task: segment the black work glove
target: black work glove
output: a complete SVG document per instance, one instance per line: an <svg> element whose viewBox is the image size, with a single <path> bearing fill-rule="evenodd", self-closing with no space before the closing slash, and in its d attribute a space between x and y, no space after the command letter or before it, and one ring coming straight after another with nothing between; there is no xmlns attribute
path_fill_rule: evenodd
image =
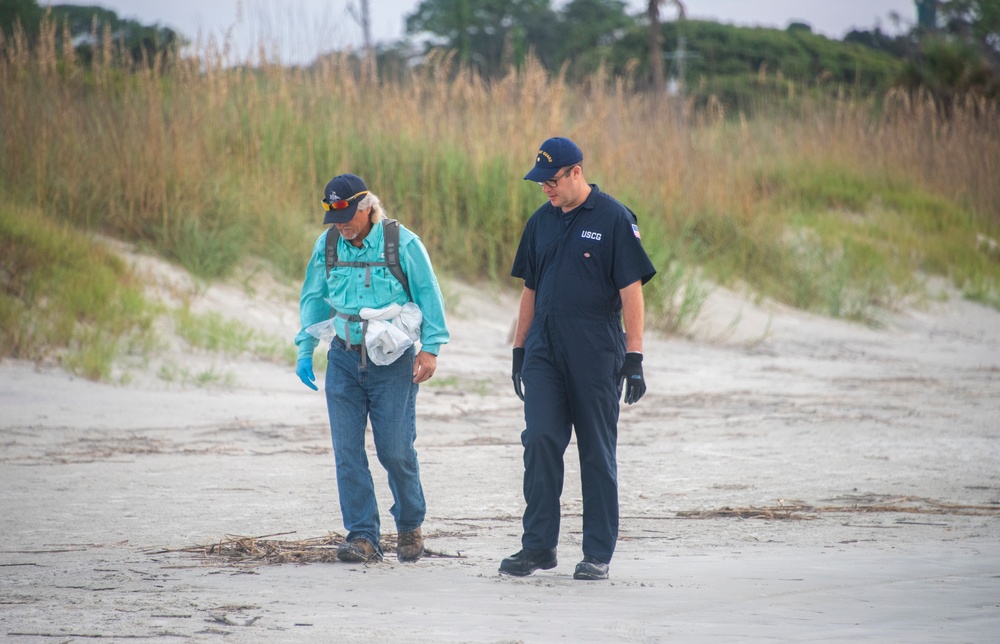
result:
<svg viewBox="0 0 1000 644"><path fill-rule="evenodd" d="M522 381L521 376L525 355L525 351L524 347L513 347L512 374L512 379L514 386L515 393L521 401L525 401L522 389Z"/></svg>
<svg viewBox="0 0 1000 644"><path fill-rule="evenodd" d="M643 357L641 353L635 352L630 352L625 354L625 360L619 376L620 381L624 381L625 394L624 401L628 404L632 404L636 402L643 396L646 391L646 386L643 375L642 362Z"/></svg>

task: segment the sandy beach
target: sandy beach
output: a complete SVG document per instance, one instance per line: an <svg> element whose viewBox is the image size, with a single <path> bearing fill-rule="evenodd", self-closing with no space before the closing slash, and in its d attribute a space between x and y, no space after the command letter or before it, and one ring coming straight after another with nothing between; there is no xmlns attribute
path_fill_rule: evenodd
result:
<svg viewBox="0 0 1000 644"><path fill-rule="evenodd" d="M6 642L157 641L296 642L845 642L989 642L1000 634L1000 313L950 295L918 309L886 313L884 327L874 329L715 291L688 338L648 332L644 348L648 395L622 411L619 450L621 537L608 582L582 582L571 579L581 555L579 472L574 443L568 452L558 567L518 580L497 575L499 560L520 548L522 408L511 387L509 333L517 295L444 279L452 338L440 356L437 375L418 395L418 443L429 515L423 529L434 555L404 566L390 554L382 564L240 562L192 549L237 535L296 541L342 534L324 396L303 387L289 365L189 351L172 339L157 361L226 374L225 382L204 387L159 379L157 363L133 368L127 384L95 384L50 367L7 361L0 363L0 639ZM239 284L198 287L179 271L147 257L131 257L155 298L237 318L267 335L290 342L298 326L296 290L261 279L251 291ZM385 475L372 457L387 547L394 539Z"/></svg>

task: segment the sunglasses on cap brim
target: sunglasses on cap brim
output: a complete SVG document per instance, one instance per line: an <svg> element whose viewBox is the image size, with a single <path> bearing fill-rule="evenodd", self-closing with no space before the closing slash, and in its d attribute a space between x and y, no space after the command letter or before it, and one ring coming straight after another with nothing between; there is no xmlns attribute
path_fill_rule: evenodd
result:
<svg viewBox="0 0 1000 644"><path fill-rule="evenodd" d="M323 207L326 211L346 209L352 201L363 195L368 194L368 190L362 191L354 195L347 199L342 199L330 202L325 199L322 202Z"/></svg>

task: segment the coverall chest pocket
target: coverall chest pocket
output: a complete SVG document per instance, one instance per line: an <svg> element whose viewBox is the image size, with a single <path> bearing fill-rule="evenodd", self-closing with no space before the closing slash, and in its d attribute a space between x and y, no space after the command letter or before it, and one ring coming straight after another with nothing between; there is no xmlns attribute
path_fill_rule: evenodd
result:
<svg viewBox="0 0 1000 644"><path fill-rule="evenodd" d="M583 275L592 276L597 276L603 273L603 267L605 263L604 253L606 252L602 244L591 242L586 242L575 245L574 252L573 263L580 271Z"/></svg>

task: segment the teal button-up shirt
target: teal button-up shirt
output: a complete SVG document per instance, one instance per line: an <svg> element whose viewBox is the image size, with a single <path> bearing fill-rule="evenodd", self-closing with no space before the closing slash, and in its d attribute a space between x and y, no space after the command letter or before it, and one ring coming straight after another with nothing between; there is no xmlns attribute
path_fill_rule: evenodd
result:
<svg viewBox="0 0 1000 644"><path fill-rule="evenodd" d="M311 325L329 319L335 311L349 315L357 315L361 308L382 308L394 303L403 304L408 301L407 293L387 267L356 268L348 267L334 267L327 278L325 263L326 230L317 240L308 264L300 298L300 315L301 329L295 338L299 359L311 358L319 340L304 330ZM422 315L420 338L421 350L437 355L441 345L447 343L450 336L446 325L443 298L426 249L416 235L401 225L399 245L400 264L408 279L413 302L420 308ZM381 221L374 225L359 249L341 237L337 248L339 260L346 262L384 262L384 228ZM348 336L345 326L350 324L350 338L355 345L361 341L361 324L334 317L337 335L346 341ZM366 274L370 269L370 283L366 284Z"/></svg>

